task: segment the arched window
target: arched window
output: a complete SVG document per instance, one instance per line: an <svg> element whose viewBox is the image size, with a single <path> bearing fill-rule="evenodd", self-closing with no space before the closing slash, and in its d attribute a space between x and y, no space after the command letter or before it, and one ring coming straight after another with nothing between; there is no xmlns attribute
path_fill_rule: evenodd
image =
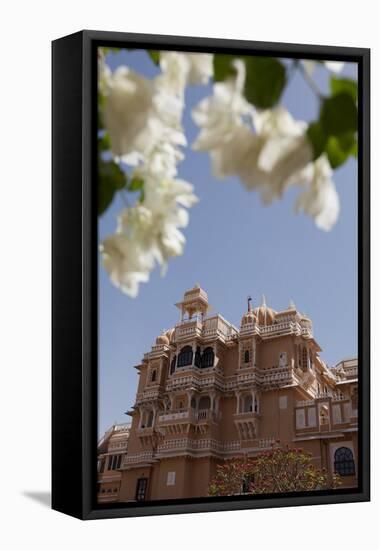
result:
<svg viewBox="0 0 379 550"><path fill-rule="evenodd" d="M256 394L255 398L254 411L256 413L260 412L259 411L259 398Z"/></svg>
<svg viewBox="0 0 379 550"><path fill-rule="evenodd" d="M335 472L339 474L340 476L344 476L355 475L355 465L352 450L346 447L340 447L335 451L334 458L334 468Z"/></svg>
<svg viewBox="0 0 379 550"><path fill-rule="evenodd" d="M152 427L153 421L153 411L149 411L147 418L146 427Z"/></svg>
<svg viewBox="0 0 379 550"><path fill-rule="evenodd" d="M249 350L245 350L244 355L244 362L247 363L250 361L250 355Z"/></svg>
<svg viewBox="0 0 379 550"><path fill-rule="evenodd" d="M214 364L214 352L212 347L206 347L204 351L201 360L201 367L203 368L212 367Z"/></svg>
<svg viewBox="0 0 379 550"><path fill-rule="evenodd" d="M308 352L306 347L304 347L302 351L302 362L301 367L303 371L306 371L308 367Z"/></svg>
<svg viewBox="0 0 379 550"><path fill-rule="evenodd" d="M249 395L245 397L244 402L244 412L252 412L253 410L253 402L252 397L253 396Z"/></svg>
<svg viewBox="0 0 379 550"><path fill-rule="evenodd" d="M192 363L193 357L193 351L191 346L185 346L180 352L178 357L178 361L177 365L179 367L177 368L193 364Z"/></svg>
<svg viewBox="0 0 379 550"><path fill-rule="evenodd" d="M210 397L208 396L204 396L200 398L198 408L200 410L209 409L211 404Z"/></svg>
<svg viewBox="0 0 379 550"><path fill-rule="evenodd" d="M320 425L327 425L329 422L329 412L327 408L325 406L321 408L319 416L319 421Z"/></svg>
<svg viewBox="0 0 379 550"><path fill-rule="evenodd" d="M201 351L199 346L197 346L197 349L196 349L194 362L195 366L196 366L200 368L201 366Z"/></svg>
<svg viewBox="0 0 379 550"><path fill-rule="evenodd" d="M170 369L170 374L173 374L175 372L176 364L176 355L175 355L172 360L171 362Z"/></svg>
<svg viewBox="0 0 379 550"><path fill-rule="evenodd" d="M151 382L155 382L157 378L157 373L156 369L153 369L151 373Z"/></svg>
<svg viewBox="0 0 379 550"><path fill-rule="evenodd" d="M184 404L183 400L180 399L178 402L178 404L177 408L180 410L184 409Z"/></svg>

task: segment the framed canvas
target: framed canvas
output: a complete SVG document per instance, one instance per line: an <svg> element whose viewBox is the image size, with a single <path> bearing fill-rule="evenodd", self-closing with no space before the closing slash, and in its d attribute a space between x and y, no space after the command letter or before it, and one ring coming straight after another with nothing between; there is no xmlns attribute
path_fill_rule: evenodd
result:
<svg viewBox="0 0 379 550"><path fill-rule="evenodd" d="M83 519L365 501L370 499L369 196L370 53L368 49L90 31L84 31L53 41L53 293L52 508Z"/></svg>

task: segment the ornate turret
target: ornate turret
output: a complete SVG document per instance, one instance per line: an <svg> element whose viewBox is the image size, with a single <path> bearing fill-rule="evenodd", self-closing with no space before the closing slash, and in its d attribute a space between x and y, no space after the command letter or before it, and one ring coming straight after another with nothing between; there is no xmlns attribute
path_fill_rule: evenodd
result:
<svg viewBox="0 0 379 550"><path fill-rule="evenodd" d="M181 310L181 318L182 322L188 315L188 319L192 319L192 318L197 316L204 317L211 308L208 301L208 296L206 292L197 284L196 284L193 289L187 290L184 294L183 300L175 305Z"/></svg>
<svg viewBox="0 0 379 550"><path fill-rule="evenodd" d="M262 295L262 301L261 305L253 310L253 312L255 315L259 324L264 326L273 324L276 315L276 311L266 305L265 295Z"/></svg>
<svg viewBox="0 0 379 550"><path fill-rule="evenodd" d="M169 343L169 339L165 333L164 333L157 337L156 341L156 345L164 345L168 346L170 342Z"/></svg>
<svg viewBox="0 0 379 550"><path fill-rule="evenodd" d="M252 299L250 295L247 300L248 304L248 308L246 313L242 316L241 323L241 327L251 324L257 320L252 308Z"/></svg>

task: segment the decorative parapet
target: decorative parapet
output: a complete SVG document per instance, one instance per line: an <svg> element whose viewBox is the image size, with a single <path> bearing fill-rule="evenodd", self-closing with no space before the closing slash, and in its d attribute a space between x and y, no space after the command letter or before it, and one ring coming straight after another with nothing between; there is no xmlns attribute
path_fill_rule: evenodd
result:
<svg viewBox="0 0 379 550"><path fill-rule="evenodd" d="M141 392L137 394L136 399L136 405L138 405L142 403L151 401L155 400L159 398L162 390L159 388L155 388L157 389L148 389Z"/></svg>
<svg viewBox="0 0 379 550"><path fill-rule="evenodd" d="M269 437L244 441L243 448L240 440L222 441L210 438L194 439L185 437L165 440L157 446L156 451L144 451L139 453L129 454L125 456L121 465L121 469L151 463L162 457L169 455L181 454L184 452L196 455L202 455L206 452L215 453L221 456L241 452L244 454L251 452L259 452L265 449L269 449L278 444L274 437Z"/></svg>
<svg viewBox="0 0 379 550"><path fill-rule="evenodd" d="M273 437L269 437L267 438L263 438L258 440L258 447L261 448L270 448L278 444L275 438Z"/></svg>
<svg viewBox="0 0 379 550"><path fill-rule="evenodd" d="M152 461L154 456L154 452L152 451L143 451L139 453L129 454L128 454L124 457L121 465L121 469L128 466Z"/></svg>
<svg viewBox="0 0 379 550"><path fill-rule="evenodd" d="M191 411L187 410L185 411L173 412L160 414L158 418L159 423L171 421L184 420L188 419L190 416L190 412Z"/></svg>
<svg viewBox="0 0 379 550"><path fill-rule="evenodd" d="M199 439L181 438L179 439L171 439L164 442L158 446L157 453L163 453L169 451L177 451L181 450L196 451L212 451L225 452L238 450L242 447L240 441L233 441L223 442L213 439Z"/></svg>
<svg viewBox="0 0 379 550"><path fill-rule="evenodd" d="M195 337L201 337L205 340L210 339L219 338L225 342L230 341L238 337L238 329L228 322L220 315L216 315L202 320L198 318L188 319L182 321L175 326L175 342Z"/></svg>
<svg viewBox="0 0 379 550"><path fill-rule="evenodd" d="M211 387L219 390L225 392L233 391L239 388L248 385L256 385L264 389L291 384L298 380L294 375L292 368L288 368L274 367L276 368L262 370L256 369L252 372L245 372L241 371L230 380L226 380L217 373L206 376L197 376L193 368L189 371L194 373L191 375L171 378L166 385L166 391L182 390L192 388L199 390Z"/></svg>
<svg viewBox="0 0 379 550"><path fill-rule="evenodd" d="M214 411L209 409L205 409L196 411L196 410L189 409L187 410L173 411L165 413L161 413L158 417L158 423L165 425L170 424L187 423L191 423L195 424L200 423L217 422L219 419L219 415Z"/></svg>
<svg viewBox="0 0 379 550"><path fill-rule="evenodd" d="M131 424L129 423L124 423L122 424L118 424L114 426L114 431L117 432L129 432L130 430Z"/></svg>

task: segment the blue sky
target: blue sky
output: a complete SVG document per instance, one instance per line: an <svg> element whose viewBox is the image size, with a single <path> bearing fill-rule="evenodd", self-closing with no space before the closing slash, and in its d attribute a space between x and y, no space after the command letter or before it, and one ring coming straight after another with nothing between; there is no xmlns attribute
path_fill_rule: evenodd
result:
<svg viewBox="0 0 379 550"><path fill-rule="evenodd" d="M213 178L207 153L196 153L187 148L185 160L179 165L179 176L193 184L200 202L190 209L190 224L184 231L187 241L184 255L170 260L167 274L162 279L158 269L152 273L149 283L141 285L137 299L129 298L110 283L108 276L99 262L99 435L113 423L131 421L124 413L133 405L138 381L137 371L132 367L138 364L162 331L173 326L179 320L179 313L174 304L181 299L184 291L199 283L207 292L214 309L237 326L246 307L247 295L252 296L254 306L261 303L261 295L265 294L268 305L278 310L285 308L292 298L300 311L307 314L313 321L314 335L323 350L320 356L331 366L343 358L357 354L357 163L353 158L335 172L334 177L341 203L341 212L337 223L329 233L319 230L310 217L293 212L297 189L288 190L283 199L268 206L263 206L257 193L246 191L236 177L221 181ZM300 74L295 73L281 101L295 118L310 121L317 118L318 101ZM144 51L111 53L106 60L112 69L124 63L147 77L153 77L158 71ZM211 86L188 87L184 126L190 144L198 133L189 113L199 100L211 93ZM125 205L117 198L99 221L99 240L114 232L117 214ZM321 89L327 90L328 74L321 66L316 69L314 77ZM343 74L356 78L356 65L345 65Z"/></svg>

